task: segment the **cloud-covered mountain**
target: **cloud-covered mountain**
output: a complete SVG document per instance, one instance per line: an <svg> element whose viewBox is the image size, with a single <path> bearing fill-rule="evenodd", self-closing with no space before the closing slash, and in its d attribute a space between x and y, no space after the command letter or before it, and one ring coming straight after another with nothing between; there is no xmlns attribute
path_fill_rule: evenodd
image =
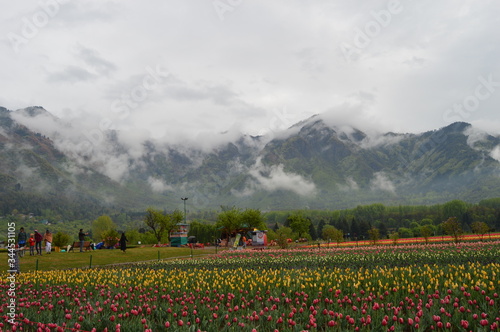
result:
<svg viewBox="0 0 500 332"><path fill-rule="evenodd" d="M379 133L375 130L364 132L348 125L338 125L321 116L314 116L270 137L256 137L232 134L218 135L214 144L188 142L182 145L141 138L140 132L84 127L76 123L64 123L39 106L15 111L0 108L0 213L8 213L14 208L36 213L41 209L68 205L76 218L79 213L97 214L106 209L144 210L149 204L173 209L182 207L180 197L188 197L191 209L215 208L222 205L259 208L264 210L310 208L335 209L376 202L391 204L430 204L456 199L474 201L500 195L500 137L477 130L467 123L458 122L437 130L421 133Z"/></svg>

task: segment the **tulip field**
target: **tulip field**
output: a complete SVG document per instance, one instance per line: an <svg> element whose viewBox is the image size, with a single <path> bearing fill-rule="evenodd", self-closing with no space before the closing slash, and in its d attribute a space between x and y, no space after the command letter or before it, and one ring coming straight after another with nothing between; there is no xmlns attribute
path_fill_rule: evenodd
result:
<svg viewBox="0 0 500 332"><path fill-rule="evenodd" d="M442 244L282 250L249 250L227 251L205 258L133 264L117 267L24 273L17 275L15 285L16 315L13 326L8 320L9 284L6 274L0 283L1 331L250 331L500 331L500 241L458 244Z"/></svg>

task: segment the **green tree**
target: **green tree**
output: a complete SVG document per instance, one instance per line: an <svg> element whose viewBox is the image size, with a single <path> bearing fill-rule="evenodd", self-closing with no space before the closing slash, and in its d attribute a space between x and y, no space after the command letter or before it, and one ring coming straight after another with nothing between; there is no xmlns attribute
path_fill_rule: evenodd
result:
<svg viewBox="0 0 500 332"><path fill-rule="evenodd" d="M138 244L138 243L140 240L142 244L143 243L141 240L141 235L137 229L130 229L125 232L126 234L126 236L130 244Z"/></svg>
<svg viewBox="0 0 500 332"><path fill-rule="evenodd" d="M432 219L428 218L425 218L421 220L420 225L434 225L434 223Z"/></svg>
<svg viewBox="0 0 500 332"><path fill-rule="evenodd" d="M207 242L214 243L215 239L219 237L215 224L210 224L202 222L196 221L192 221L190 224L188 236L195 236L198 242L203 243L209 243Z"/></svg>
<svg viewBox="0 0 500 332"><path fill-rule="evenodd" d="M369 239L369 230L373 227L365 220L361 220L358 222L360 231L360 235L366 237L366 235Z"/></svg>
<svg viewBox="0 0 500 332"><path fill-rule="evenodd" d="M146 214L144 218L144 222L152 231L159 245L161 243L161 239L165 231L165 224L164 220L165 216L163 215L162 211L150 207L146 210Z"/></svg>
<svg viewBox="0 0 500 332"><path fill-rule="evenodd" d="M413 236L413 232L408 228L404 227L400 227L398 230L398 233L401 238L409 238Z"/></svg>
<svg viewBox="0 0 500 332"><path fill-rule="evenodd" d="M459 243L462 235L463 235L463 231L459 221L458 221L457 217L450 217L445 221L441 223L443 229L445 233L452 236L454 240L455 243Z"/></svg>
<svg viewBox="0 0 500 332"><path fill-rule="evenodd" d="M364 238L364 230L361 229L359 221L355 218L353 218L351 222L351 232L353 235L353 236L361 239Z"/></svg>
<svg viewBox="0 0 500 332"><path fill-rule="evenodd" d="M388 231L386 226L384 222L381 222L379 226L380 233L381 237L386 238L388 234Z"/></svg>
<svg viewBox="0 0 500 332"><path fill-rule="evenodd" d="M479 206L486 207L493 209L500 210L500 197L498 198L494 198L482 200L478 203Z"/></svg>
<svg viewBox="0 0 500 332"><path fill-rule="evenodd" d="M313 223L311 221L309 229L309 235L311 238L311 240L315 240L318 239L318 235L317 234L316 229Z"/></svg>
<svg viewBox="0 0 500 332"><path fill-rule="evenodd" d="M223 234L225 234L228 238L237 230L241 227L242 222L240 210L234 207L230 209L222 209L224 210L218 214L216 225L217 229L221 229ZM228 240L225 245L228 246L229 242Z"/></svg>
<svg viewBox="0 0 500 332"><path fill-rule="evenodd" d="M477 221L471 224L472 231L475 233L480 235L481 237L481 241L483 241L484 234L488 233L490 228L485 222Z"/></svg>
<svg viewBox="0 0 500 332"><path fill-rule="evenodd" d="M298 234L299 238L304 234L308 232L310 225L311 221L307 218L300 212L296 212L288 217L289 222L291 230L294 232Z"/></svg>
<svg viewBox="0 0 500 332"><path fill-rule="evenodd" d="M105 215L102 215L92 222L91 228L92 230L92 237L95 242L100 242L103 238L103 234L108 231L113 230L117 231L116 230L117 226L116 225L109 216Z"/></svg>
<svg viewBox="0 0 500 332"><path fill-rule="evenodd" d="M460 200L453 200L448 202L443 205L443 215L444 219L447 219L452 217L456 217L458 221L463 221L464 214L467 212L467 204L464 202Z"/></svg>
<svg viewBox="0 0 500 332"><path fill-rule="evenodd" d="M317 235L322 236L322 234L323 228L324 228L326 224L324 220L322 218L318 224L317 230L315 231L317 231Z"/></svg>
<svg viewBox="0 0 500 332"><path fill-rule="evenodd" d="M325 240L332 240L338 243L342 242L344 238L344 234L343 231L339 230L333 226L331 225L325 225L323 228L322 234L322 238Z"/></svg>
<svg viewBox="0 0 500 332"><path fill-rule="evenodd" d="M142 244L157 244L158 242L156 237L154 233L150 231L140 234L140 240Z"/></svg>
<svg viewBox="0 0 500 332"><path fill-rule="evenodd" d="M240 212L240 214L241 224L249 228L254 228L259 230L263 230L267 229L266 224L265 226L264 218L260 210L256 209L245 209L244 211Z"/></svg>
<svg viewBox="0 0 500 332"><path fill-rule="evenodd" d="M155 209L151 207L147 209L144 219L145 224L151 229L156 239L158 244L160 244L163 236L166 235L168 240L170 240L170 234L173 229L180 223L184 220L184 216L181 211L177 210L169 214Z"/></svg>

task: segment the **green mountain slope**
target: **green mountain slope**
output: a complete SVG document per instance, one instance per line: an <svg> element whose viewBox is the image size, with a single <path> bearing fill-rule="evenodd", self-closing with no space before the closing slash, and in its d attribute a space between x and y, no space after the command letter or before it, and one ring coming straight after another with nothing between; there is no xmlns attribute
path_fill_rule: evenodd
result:
<svg viewBox="0 0 500 332"><path fill-rule="evenodd" d="M52 139L32 130L13 119L11 111L0 107L0 213L7 214L14 208L36 213L43 208L60 209L64 215L75 216L97 215L108 210L143 210L150 205L172 209L181 208L180 197L189 197L190 208L195 210L217 208L222 205L258 208L265 210L309 208L314 209L336 209L380 202L387 204L434 204L456 199L474 202L487 198L500 196L500 166L495 149L500 149L500 137L479 133L467 123L455 123L440 129L419 134L368 134L353 128L339 128L325 123L320 116L313 117L298 124L267 142L265 137L242 137L238 140L217 146L208 151L186 146L162 145L148 141L139 143L142 147L141 156L131 153L115 132L106 133L102 146L106 157L99 159L97 154L76 158L74 151L59 149ZM109 160L126 170L126 176L113 180L103 168ZM31 119L49 115L41 108L35 107L19 111L15 114ZM62 132L57 134L58 142L65 141Z"/></svg>

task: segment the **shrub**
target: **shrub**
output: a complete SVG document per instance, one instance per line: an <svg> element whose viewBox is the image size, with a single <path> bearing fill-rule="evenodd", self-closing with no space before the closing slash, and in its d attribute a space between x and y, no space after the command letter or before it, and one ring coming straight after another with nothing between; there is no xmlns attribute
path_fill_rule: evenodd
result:
<svg viewBox="0 0 500 332"><path fill-rule="evenodd" d="M53 237L53 245L56 247L63 247L67 245L68 245L71 240L71 236L66 233L61 232L57 232Z"/></svg>
<svg viewBox="0 0 500 332"><path fill-rule="evenodd" d="M289 239L293 236L292 229L288 227L282 227L278 229L276 233L277 237L276 241L277 241L279 247L285 250L288 246L288 239Z"/></svg>
<svg viewBox="0 0 500 332"><path fill-rule="evenodd" d="M112 229L113 230L104 231L102 234L102 239L105 243L105 246L108 247L112 247L116 245L119 241L119 234L116 230Z"/></svg>

